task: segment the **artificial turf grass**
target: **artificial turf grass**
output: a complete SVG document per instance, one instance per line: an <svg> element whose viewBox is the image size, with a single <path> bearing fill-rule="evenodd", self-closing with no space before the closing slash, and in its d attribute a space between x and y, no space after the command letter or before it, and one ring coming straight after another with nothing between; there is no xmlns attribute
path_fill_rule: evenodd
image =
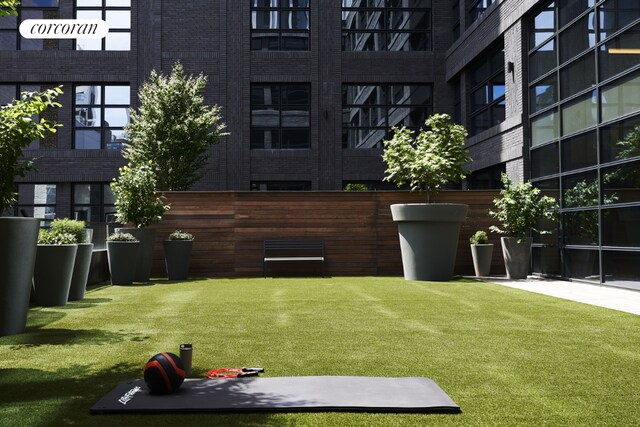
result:
<svg viewBox="0 0 640 427"><path fill-rule="evenodd" d="M151 286L106 287L89 292L85 300L62 308L33 308L30 313L27 333L0 339L0 425L35 425L85 424L98 425L189 424L252 425L573 425L639 425L640 339L640 317L499 286L465 280L445 283L412 282L386 277L312 279L216 279L174 283L158 281ZM321 375L418 376L433 378L463 409L460 415L371 414L335 413L124 416L88 416L88 408L121 380L141 377L142 366L150 356L161 351L177 352L180 342L193 342L193 376L202 376L209 368L229 366L264 366L267 376Z"/></svg>

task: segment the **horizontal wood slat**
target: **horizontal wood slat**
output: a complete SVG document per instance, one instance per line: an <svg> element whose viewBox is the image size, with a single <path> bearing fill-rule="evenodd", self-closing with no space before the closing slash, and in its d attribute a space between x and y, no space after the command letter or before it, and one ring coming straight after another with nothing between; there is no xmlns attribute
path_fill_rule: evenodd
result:
<svg viewBox="0 0 640 427"><path fill-rule="evenodd" d="M171 192L164 194L172 207L160 224L154 226L157 230L154 258L153 275L159 277L166 276L161 242L173 231L178 229L195 234L190 272L194 276L232 277L243 276L262 276L263 240L287 239L291 240L316 239L325 241L325 275L403 275L397 228L391 217L390 205L396 203L424 203L423 194L395 191L373 192ZM461 228L455 274L473 275L473 267L468 238L478 230L487 230L496 222L488 217L486 212L493 207L492 200L498 195L498 191L443 191L435 198L437 203L464 203L470 206L467 219ZM498 236L489 232L490 243L495 243L492 270L492 274L505 274Z"/></svg>

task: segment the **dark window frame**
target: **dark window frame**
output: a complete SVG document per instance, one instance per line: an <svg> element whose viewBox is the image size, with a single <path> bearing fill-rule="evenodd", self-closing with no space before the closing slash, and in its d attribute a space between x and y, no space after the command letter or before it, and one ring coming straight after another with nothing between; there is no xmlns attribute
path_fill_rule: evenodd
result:
<svg viewBox="0 0 640 427"><path fill-rule="evenodd" d="M72 214L75 218L76 208L78 207L83 208L87 207L91 209L95 208L99 208L99 216L102 220L97 222L107 222L107 215L115 213L115 205L111 204L105 203L105 186L109 186L109 182L74 182L71 186L71 200L70 205ZM95 203L91 203L91 192L89 195L90 203L77 203L75 199L76 193L76 186L81 185L88 185L92 186L96 185L99 186L100 202L99 204ZM91 221L91 218L84 220L89 224L95 223L95 221ZM108 208L112 208L109 211Z"/></svg>
<svg viewBox="0 0 640 427"><path fill-rule="evenodd" d="M487 9L498 1L496 0L467 0L467 16L469 21L469 25L467 27L482 17Z"/></svg>
<svg viewBox="0 0 640 427"><path fill-rule="evenodd" d="M16 24L15 28L0 28L0 34L5 33L15 33L16 37L15 49L6 49L4 50L0 49L0 51L23 51L22 47L23 41L22 42L23 37L20 35L19 28L23 20L22 15L22 11L34 11L38 10L45 11L58 11L58 17L54 18L59 20L59 0L57 2L57 6L32 6L30 5L26 6L21 4L16 7L17 12L17 16L11 14L11 16L16 18ZM59 40L53 39L42 39L43 45L46 44L56 45L54 49L40 49L36 51L45 50L55 50L59 49ZM3 17L2 19L7 19L10 17ZM34 49L27 49L28 52ZM9 8L3 10L9 11Z"/></svg>
<svg viewBox="0 0 640 427"><path fill-rule="evenodd" d="M467 96L469 114L468 117L468 130L470 136L480 133L502 123L506 118L498 121L495 115L496 107L502 105L506 110L506 81L504 53L504 47L502 43L498 46L495 46L488 49L485 54L480 55L482 59L474 63L470 68L469 79L469 90ZM487 103L473 110L473 94L486 87L486 97ZM474 123L474 119L487 113L489 114L489 120L490 126L486 129L477 129ZM486 77L476 82L471 79L475 71L485 66L489 66L489 72ZM504 84L504 93L497 97L494 94L495 80L501 77ZM494 68L496 55L501 55L502 59L498 67Z"/></svg>
<svg viewBox="0 0 640 427"><path fill-rule="evenodd" d="M101 0L101 6L78 6L77 0L74 0L74 18L76 18L79 11L101 11L102 20L107 21L106 16L107 12L116 11L125 11L132 12L132 6L107 6L106 4L107 0ZM132 19L129 22L129 28L109 28L109 34L116 33L129 33L129 48L124 50L107 50L106 47L107 37L103 37L101 40L101 49L97 50L81 50L84 51L113 51L115 52L119 51L126 52L131 51L132 35ZM74 41L74 50L77 50L77 41Z"/></svg>
<svg viewBox="0 0 640 427"><path fill-rule="evenodd" d="M25 208L53 208L53 218L38 218L42 220L41 221L40 227L48 227L49 223L56 218L58 194L57 196L58 187L57 183L41 183L21 182L16 184L16 193L18 193L18 199L15 205L14 210L14 216L23 216L21 211ZM19 191L21 185L30 185L35 187L36 185L52 186L56 189L56 200L52 203L20 203L20 196Z"/></svg>
<svg viewBox="0 0 640 427"><path fill-rule="evenodd" d="M277 6L256 6L256 2L252 0L250 9L251 25L251 51L310 51L310 33L311 23L310 0L305 7L295 6L290 6L283 0L277 0ZM307 16L308 29L282 29L280 24L283 13L289 13L292 12L306 12ZM274 12L278 23L277 28L271 29L272 28L264 29L254 28L253 21L254 12ZM294 49L286 48L284 40L289 34L299 34L306 33L306 46L301 49ZM254 44L254 39L258 34L272 37L275 36L278 40L278 44L277 48L271 49L272 48L262 49L262 43L258 49L258 44Z"/></svg>

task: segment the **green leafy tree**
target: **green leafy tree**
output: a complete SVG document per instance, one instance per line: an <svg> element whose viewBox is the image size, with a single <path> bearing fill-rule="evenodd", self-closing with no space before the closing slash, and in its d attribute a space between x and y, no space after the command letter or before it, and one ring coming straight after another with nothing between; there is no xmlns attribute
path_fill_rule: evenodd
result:
<svg viewBox="0 0 640 427"><path fill-rule="evenodd" d="M426 191L428 204L439 191L443 185L460 181L466 174L462 166L471 161L464 146L467 131L463 126L453 123L448 114L434 114L425 120L426 130L421 130L414 140L413 132L405 128L393 128L394 134L392 139L384 142L383 159L387 165L385 181L395 181L399 187L405 184L409 184L412 191Z"/></svg>
<svg viewBox="0 0 640 427"><path fill-rule="evenodd" d="M120 176L113 180L110 185L115 198L115 204L117 221L123 223L132 223L138 228L148 226L160 222L162 216L170 207L163 202L163 197L156 192L156 177L152 161L137 165L129 164L119 169Z"/></svg>
<svg viewBox="0 0 640 427"><path fill-rule="evenodd" d="M20 0L0 0L0 17L8 16L12 14L17 16L17 8L20 4Z"/></svg>
<svg viewBox="0 0 640 427"><path fill-rule="evenodd" d="M62 93L61 87L58 87L41 92L25 92L21 94L20 98L0 107L0 213L9 208L16 202L16 196L14 182L16 176L24 177L26 173L35 170L33 160L23 158L23 150L29 146L33 140L44 139L46 135L56 132L56 128L61 125L42 117L42 113L48 108L61 106L56 100L57 96Z"/></svg>
<svg viewBox="0 0 640 427"><path fill-rule="evenodd" d="M495 233L506 234L517 239L520 244L528 237L530 230L543 234L549 234L549 231L535 229L537 224L541 219L555 220L557 216L557 204L555 198L540 195L540 189L536 188L529 182L513 185L507 174L503 173L500 177L504 187L500 192L500 197L493 200L498 211L489 211L489 216L499 220L501 226L491 226L490 230Z"/></svg>
<svg viewBox="0 0 640 427"><path fill-rule="evenodd" d="M126 159L135 164L143 164L151 160L157 176L158 189L179 191L188 189L202 177L200 170L206 165L209 147L220 142L222 138L229 134L224 132L225 124L221 122L221 108L217 106L210 107L205 105L201 94L207 83L207 78L201 74L197 77L185 76L182 64L176 63L169 78L152 71L149 81L144 83L139 92L140 105L138 111L130 110L130 122L125 128L128 138L123 154Z"/></svg>

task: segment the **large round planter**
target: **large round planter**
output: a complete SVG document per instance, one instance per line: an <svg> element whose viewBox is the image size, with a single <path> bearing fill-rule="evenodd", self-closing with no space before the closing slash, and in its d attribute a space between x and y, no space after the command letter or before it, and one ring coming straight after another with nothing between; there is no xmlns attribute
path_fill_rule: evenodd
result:
<svg viewBox="0 0 640 427"><path fill-rule="evenodd" d="M82 243L78 245L78 249L76 255L68 301L79 301L84 299L90 268L94 244L92 243Z"/></svg>
<svg viewBox="0 0 640 427"><path fill-rule="evenodd" d="M532 239L530 238L525 239L522 243L518 243L516 238L510 237L502 237L501 242L507 278L512 279L526 279L530 268L531 248Z"/></svg>
<svg viewBox="0 0 640 427"><path fill-rule="evenodd" d="M152 228L116 228L116 231L132 234L140 242L140 246L137 261L134 281L139 282L148 282L150 278L151 274L153 256L153 252L155 240L156 230Z"/></svg>
<svg viewBox="0 0 640 427"><path fill-rule="evenodd" d="M490 275L492 257L494 245L492 244L470 244L475 274L476 276L481 277L485 277Z"/></svg>
<svg viewBox="0 0 640 427"><path fill-rule="evenodd" d="M138 257L140 244L139 242L129 242L107 241L107 249L108 261L112 285L131 285L135 279L136 265L135 261Z"/></svg>
<svg viewBox="0 0 640 427"><path fill-rule="evenodd" d="M38 245L37 250L36 261L34 273L34 285L35 299L38 304L45 307L52 306L65 306L68 300L77 249L77 244L67 244L63 245Z"/></svg>
<svg viewBox="0 0 640 427"><path fill-rule="evenodd" d="M401 248L404 276L406 280L437 281L447 281L452 278L454 270L458 244L460 225L465 220L469 205L459 204L393 204L391 208L393 219L397 223Z"/></svg>
<svg viewBox="0 0 640 427"><path fill-rule="evenodd" d="M163 242L165 258L165 263L167 271L167 276L169 280L185 280L188 276L193 240L166 240Z"/></svg>
<svg viewBox="0 0 640 427"><path fill-rule="evenodd" d="M35 218L25 218L3 217L0 220L0 336L12 335L24 332L26 325L35 261L40 220Z"/></svg>

